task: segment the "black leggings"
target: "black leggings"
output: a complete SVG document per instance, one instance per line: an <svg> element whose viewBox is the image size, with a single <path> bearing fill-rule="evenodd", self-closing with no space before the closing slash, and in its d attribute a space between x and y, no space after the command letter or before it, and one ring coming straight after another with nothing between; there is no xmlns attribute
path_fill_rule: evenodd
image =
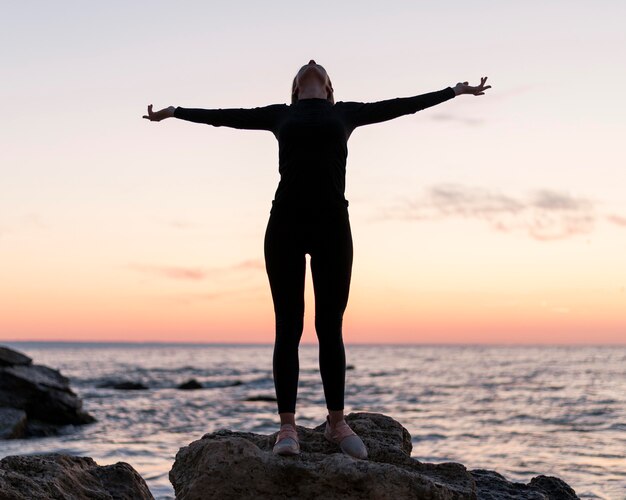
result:
<svg viewBox="0 0 626 500"><path fill-rule="evenodd" d="M271 211L264 239L265 262L273 299L276 323L276 332L273 356L273 373L279 413L288 412L295 413L299 373L299 344L303 332L304 314L304 294L306 265L305 254L309 253L315 300L315 327L319 345L319 363L327 409L332 410L344 410L346 360L342 334L343 316L348 300L353 259L353 243L347 207L314 212L286 210L275 207Z"/></svg>

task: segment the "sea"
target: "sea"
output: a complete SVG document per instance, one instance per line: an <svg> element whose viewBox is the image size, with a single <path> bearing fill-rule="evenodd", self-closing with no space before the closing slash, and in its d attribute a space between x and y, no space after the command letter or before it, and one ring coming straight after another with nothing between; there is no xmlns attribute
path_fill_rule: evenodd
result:
<svg viewBox="0 0 626 500"><path fill-rule="evenodd" d="M469 470L479 468L494 469L510 481L525 483L538 474L557 476L569 484L581 499L626 500L626 345L571 346L557 345L367 345L346 343L346 376L345 413L366 411L389 415L402 424L412 434L412 457L424 462L461 462ZM174 499L174 492L168 476L178 450L206 433L222 429L270 434L279 429L272 370L273 344L249 344L6 342L0 344L23 352L36 362L60 370L70 381L71 388L83 399L83 407L99 421L90 425L64 427L60 436L0 441L0 456L56 452L92 457L99 465L127 462L143 476L156 500ZM317 344L301 344L296 422L311 428L325 422L326 409L319 369ZM148 386L148 390L123 390L97 387L109 381L134 381ZM193 378L205 386L198 390L180 390L176 386Z"/></svg>

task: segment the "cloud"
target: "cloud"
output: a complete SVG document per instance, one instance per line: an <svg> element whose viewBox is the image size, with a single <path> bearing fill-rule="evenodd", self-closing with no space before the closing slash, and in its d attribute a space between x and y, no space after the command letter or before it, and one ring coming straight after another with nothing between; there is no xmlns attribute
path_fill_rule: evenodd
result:
<svg viewBox="0 0 626 500"><path fill-rule="evenodd" d="M550 311L559 313L564 314L568 314L571 310L571 308L567 306L550 306L547 300L542 300L540 304L541 307L545 309L549 309Z"/></svg>
<svg viewBox="0 0 626 500"><path fill-rule="evenodd" d="M621 216L614 214L607 214L605 217L607 220L617 225L621 226L626 227L626 217Z"/></svg>
<svg viewBox="0 0 626 500"><path fill-rule="evenodd" d="M207 268L188 266L179 266L131 263L127 266L133 270L178 280L197 281L219 278L234 272L249 270L265 270L265 264L263 260L257 259L245 260L230 266Z"/></svg>
<svg viewBox="0 0 626 500"><path fill-rule="evenodd" d="M184 220L178 219L169 219L164 222L165 225L179 229L183 229L196 227L197 225Z"/></svg>
<svg viewBox="0 0 626 500"><path fill-rule="evenodd" d="M181 291L161 295L154 298L168 304L187 305L199 302L212 301L233 296L241 296L242 300L246 300L261 296L269 290L268 286L256 285L245 285L250 270L255 272L265 268L264 260L257 259L250 259L241 261L229 266L206 268L200 267L133 263L123 266L134 271L162 278L192 282L203 283L201 292L197 290ZM205 283L213 289L205 290Z"/></svg>
<svg viewBox="0 0 626 500"><path fill-rule="evenodd" d="M180 292L172 294L168 294L160 297L161 301L172 304L187 305L194 303L208 301L212 301L227 297L240 296L242 301L245 298L252 298L262 296L271 296L269 290L269 285L263 286L260 285L246 288L220 289L219 291L197 292Z"/></svg>
<svg viewBox="0 0 626 500"><path fill-rule="evenodd" d="M481 118L463 117L454 114L448 113L432 113L429 115L430 119L441 121L457 121L463 123L467 125L474 126L483 124L485 120Z"/></svg>
<svg viewBox="0 0 626 500"><path fill-rule="evenodd" d="M15 234L24 230L35 229L47 229L48 225L40 214L35 212L28 212L14 218L14 222L11 224L3 224L0 228L0 238L10 234Z"/></svg>
<svg viewBox="0 0 626 500"><path fill-rule="evenodd" d="M489 102L493 102L499 100L504 100L515 97L521 94L534 91L535 87L539 87L543 84L524 84L513 87L502 89L499 85L497 91L488 90ZM478 126L482 125L487 121L483 118L468 116L461 116L458 114L439 111L439 108L428 113L428 117L433 120L442 121L455 121L470 126ZM482 96L460 96L459 98L465 99L476 98L482 98ZM489 79L486 83L489 84ZM479 82L474 83L478 84Z"/></svg>
<svg viewBox="0 0 626 500"><path fill-rule="evenodd" d="M530 192L526 197L516 197L479 187L465 186L453 183L442 183L426 189L424 195L414 198L405 198L396 205L384 208L376 219L436 220L453 217L460 217L485 221L496 231L507 232L518 230L525 231L531 238L542 241L562 239L593 231L596 219L595 204L587 198L573 196L566 192L548 189L541 189Z"/></svg>
<svg viewBox="0 0 626 500"><path fill-rule="evenodd" d="M207 272L199 268L179 266L151 265L139 264L131 264L130 266L135 270L158 275L174 279L191 280L202 280L206 278Z"/></svg>
<svg viewBox="0 0 626 500"><path fill-rule="evenodd" d="M258 259L251 259L243 261L238 264L231 266L230 269L260 269L265 270L265 264L264 260Z"/></svg>
<svg viewBox="0 0 626 500"><path fill-rule="evenodd" d="M543 82L538 82L534 84L524 84L502 90L499 86L497 92L492 92L488 88L489 96L489 100L491 101L503 99L508 99L508 98L517 96L533 90L533 89L544 86ZM487 80L487 84L489 85L489 80ZM473 97L471 96L464 96L467 97ZM482 97L481 95L476 97Z"/></svg>

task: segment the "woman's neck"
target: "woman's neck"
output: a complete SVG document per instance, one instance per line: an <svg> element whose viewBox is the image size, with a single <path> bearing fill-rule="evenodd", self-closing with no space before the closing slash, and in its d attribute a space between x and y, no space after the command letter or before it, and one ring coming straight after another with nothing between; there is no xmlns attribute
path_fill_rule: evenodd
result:
<svg viewBox="0 0 626 500"><path fill-rule="evenodd" d="M309 87L301 88L298 93L298 99L317 98L323 99L327 99L327 93L326 89L318 86L311 86Z"/></svg>

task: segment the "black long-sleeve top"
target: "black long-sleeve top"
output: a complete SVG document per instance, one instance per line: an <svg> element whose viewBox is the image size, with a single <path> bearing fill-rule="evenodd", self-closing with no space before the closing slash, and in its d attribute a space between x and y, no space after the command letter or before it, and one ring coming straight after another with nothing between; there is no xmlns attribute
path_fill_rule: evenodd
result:
<svg viewBox="0 0 626 500"><path fill-rule="evenodd" d="M455 97L453 87L447 87L441 90L410 97L400 97L374 102L339 101L334 104L323 98L304 98L293 104L271 104L263 107L247 108L206 109L175 107L174 117L193 122L240 129L265 130L272 131L279 143L279 166L280 180L272 204L272 211L277 206L288 208L301 207L316 209L335 207L347 207L349 203L345 196L345 177L348 152L347 141L356 127L382 122L430 107Z"/></svg>

